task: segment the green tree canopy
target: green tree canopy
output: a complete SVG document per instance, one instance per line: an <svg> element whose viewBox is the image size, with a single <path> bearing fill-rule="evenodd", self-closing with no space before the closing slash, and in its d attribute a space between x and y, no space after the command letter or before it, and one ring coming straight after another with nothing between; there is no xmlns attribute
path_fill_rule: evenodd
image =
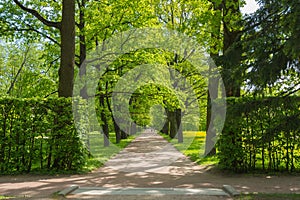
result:
<svg viewBox="0 0 300 200"><path fill-rule="evenodd" d="M265 88L277 87L277 94L291 94L299 90L300 80L298 79L300 71L300 4L298 1L286 0L279 0L273 1L261 0L260 3L261 8L246 19L246 32L243 39L244 47L245 51L244 55L245 61L244 66L248 72L245 78L247 79L249 85L254 86L255 90L258 91L263 92Z"/></svg>

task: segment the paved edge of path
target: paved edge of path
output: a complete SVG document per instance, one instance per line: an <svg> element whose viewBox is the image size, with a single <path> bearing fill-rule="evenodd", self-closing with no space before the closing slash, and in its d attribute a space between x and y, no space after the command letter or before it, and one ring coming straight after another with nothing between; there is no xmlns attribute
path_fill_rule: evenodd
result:
<svg viewBox="0 0 300 200"><path fill-rule="evenodd" d="M216 188L192 188L194 189L186 188L115 188L93 187L81 187L74 185L59 192L59 195L66 197L68 195L80 195L97 196L110 195L125 196L130 195L141 196L145 195L150 196L156 195L163 196L169 195L184 196L188 195L203 196L222 196L227 197L240 195L232 186L228 185L224 185L222 189Z"/></svg>

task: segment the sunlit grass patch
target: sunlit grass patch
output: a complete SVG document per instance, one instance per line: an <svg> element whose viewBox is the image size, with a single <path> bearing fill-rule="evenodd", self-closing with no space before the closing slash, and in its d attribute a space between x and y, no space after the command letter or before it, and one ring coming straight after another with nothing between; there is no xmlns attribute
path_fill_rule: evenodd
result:
<svg viewBox="0 0 300 200"><path fill-rule="evenodd" d="M84 172L93 170L100 167L113 156L123 149L124 148L135 138L134 136L130 136L126 139L122 139L118 145L115 141L115 133L110 133L110 146L104 148L103 135L98 132L92 132L87 136L85 140L89 149L91 156L88 160L86 165L84 168Z"/></svg>
<svg viewBox="0 0 300 200"><path fill-rule="evenodd" d="M247 194L239 196L234 198L236 200L259 200L280 200L284 199L293 200L300 199L300 194L269 194L260 193L256 194Z"/></svg>
<svg viewBox="0 0 300 200"><path fill-rule="evenodd" d="M2 200L13 199L15 197L9 196L4 196L0 195L0 200Z"/></svg>
<svg viewBox="0 0 300 200"><path fill-rule="evenodd" d="M203 131L199 132L190 131L186 131L183 133L184 137L184 142L182 143L178 143L177 139L171 139L168 135L162 134L161 135L167 140L171 143L180 151L185 155L187 156L193 161L199 164L203 164L208 165L217 164L218 162L217 156L214 156L204 157L205 143L206 132Z"/></svg>

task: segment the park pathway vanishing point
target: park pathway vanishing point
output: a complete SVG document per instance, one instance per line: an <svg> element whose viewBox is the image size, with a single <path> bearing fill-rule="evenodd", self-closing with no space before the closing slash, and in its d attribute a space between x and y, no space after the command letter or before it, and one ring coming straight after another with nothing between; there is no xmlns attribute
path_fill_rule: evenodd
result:
<svg viewBox="0 0 300 200"><path fill-rule="evenodd" d="M225 174L211 170L211 166L198 166L177 150L159 135L150 131L146 131L137 138L118 154L111 159L101 168L88 174L67 176L63 175L55 177L51 176L34 176L30 175L20 176L0 176L0 195L7 195L33 199L51 199L54 193L69 188L73 185L80 187L65 197L69 199L79 199L92 198L99 199L99 196L90 194L107 194L100 199L170 199L174 200L179 199L231 199L227 196L203 196L203 192L200 188L215 188L215 194L221 194L223 185L231 185L240 192L295 193L300 193L300 176L257 176ZM169 194L166 196L156 196L151 198L151 195L140 195L152 192L155 194ZM204 194L211 194L207 189ZM133 188L130 190L124 190L124 188ZM126 194L124 197L117 194ZM183 195L188 193L194 195Z"/></svg>
<svg viewBox="0 0 300 200"><path fill-rule="evenodd" d="M193 163L185 156L159 135L150 128L136 138L124 149L106 163L104 167L100 168L97 173L102 174L102 173L109 174L106 178L106 182L104 185L101 179L100 184L95 180L89 187L81 187L72 192L67 196L73 198L78 197L82 198L88 196L105 195L105 199L132 199L155 199L159 198L166 199L182 199L186 198L193 199L224 199L228 199L229 195L220 188L198 188L189 189L189 181L193 175L201 172L201 167Z"/></svg>

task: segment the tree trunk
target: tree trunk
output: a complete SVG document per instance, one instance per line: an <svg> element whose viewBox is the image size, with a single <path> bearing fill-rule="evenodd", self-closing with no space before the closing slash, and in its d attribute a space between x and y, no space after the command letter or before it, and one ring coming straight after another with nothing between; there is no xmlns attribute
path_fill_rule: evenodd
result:
<svg viewBox="0 0 300 200"><path fill-rule="evenodd" d="M169 128L170 124L169 119L169 114L170 110L169 112L168 108L165 108L166 114L166 121L161 131L163 133L167 135L169 135Z"/></svg>
<svg viewBox="0 0 300 200"><path fill-rule="evenodd" d="M83 64L86 58L87 50L86 42L85 29L85 14L86 0L82 0L81 3L79 10L79 26L78 24L79 32L79 53L80 51L79 58L79 63L77 63L77 65L80 69L80 76L83 77L86 75L86 65ZM86 83L81 89L80 92L80 96L85 99L88 99L87 87Z"/></svg>
<svg viewBox="0 0 300 200"><path fill-rule="evenodd" d="M205 151L204 155L207 156L211 156L216 154L215 141L217 135L214 123L215 123L215 114L213 110L212 109L212 103L218 98L218 94L219 78L215 76L216 66L214 65L210 65L209 74L208 87L209 89L207 93L207 106L206 127L206 134L205 147ZM211 53L211 57L216 57L217 55Z"/></svg>
<svg viewBox="0 0 300 200"><path fill-rule="evenodd" d="M161 131L162 133L168 135L169 133L169 121L167 118L166 121Z"/></svg>
<svg viewBox="0 0 300 200"><path fill-rule="evenodd" d="M183 133L181 124L181 120L182 116L181 109L176 109L175 114L177 129L177 133L178 143L183 143Z"/></svg>
<svg viewBox="0 0 300 200"><path fill-rule="evenodd" d="M17 0L13 0L17 6L26 12L31 14L45 25L45 26L52 27L59 29L61 37L61 57L59 72L59 78L58 93L59 97L71 97L73 94L74 70L75 60L75 0L62 0L62 22L53 22L46 19L35 10L24 6L21 2Z"/></svg>
<svg viewBox="0 0 300 200"><path fill-rule="evenodd" d="M240 84L238 78L240 78L242 74L233 74L233 71L239 71L235 69L239 66L241 58L241 49L233 46L240 38L240 28L236 23L236 21L232 22L234 21L226 15L232 15L237 16L241 15L239 8L239 0L227 1L229 0L224 0L219 4L214 3L214 10L223 13L222 19L223 25L223 54L221 62L216 64L221 64L222 68L222 77L224 84L226 97L233 97L231 96L240 97ZM215 119L215 117L211 106L213 102L218 96L218 84L219 80L214 77L214 67L215 66L211 65L209 71L210 71L209 86L208 96L207 115L206 140L205 155L216 155L215 143L214 139L216 136L216 131L213 124ZM220 41L221 20L216 26L214 31L212 33L212 38L216 38L215 39ZM212 46L213 52L212 50L210 54L212 58L220 58L218 51L214 46Z"/></svg>
<svg viewBox="0 0 300 200"><path fill-rule="evenodd" d="M79 62L79 68L82 65L86 58L86 53L87 49L86 44L85 27L85 14L86 0L82 0L81 3L80 11L79 16L79 26L78 26L80 31L79 40L80 44L79 44L80 49Z"/></svg>
<svg viewBox="0 0 300 200"><path fill-rule="evenodd" d="M113 121L115 130L116 138L116 142L117 144L120 143L121 139L121 131L119 127L115 121L113 118Z"/></svg>
<svg viewBox="0 0 300 200"><path fill-rule="evenodd" d="M176 112L174 111L169 111L168 118L169 116L170 128L170 136L172 139L175 138L176 135L178 130L177 129L176 114Z"/></svg>
<svg viewBox="0 0 300 200"><path fill-rule="evenodd" d="M238 19L243 19L240 10L240 0L227 1L229 0L225 1L226 6L223 7L223 25L224 23L223 30L223 51L224 57L222 61L223 68L223 72L222 76L225 88L226 97L240 97L240 92L241 84L239 80L242 74L238 74L239 70L236 69L240 67L242 52L241 45L234 46L241 38L241 32L240 27L237 23ZM226 15L228 14L237 18L234 21Z"/></svg>
<svg viewBox="0 0 300 200"><path fill-rule="evenodd" d="M63 4L62 17L60 33L61 35L61 59L59 73L59 78L58 95L61 97L71 97L73 94L74 71L75 57L75 0L63 0Z"/></svg>
<svg viewBox="0 0 300 200"><path fill-rule="evenodd" d="M102 95L100 95L100 99L101 115L100 113L101 117L101 121L103 122L102 127L103 131L104 147L110 146L108 145L110 144L109 137L109 129L106 115L105 110L104 96Z"/></svg>
<svg viewBox="0 0 300 200"><path fill-rule="evenodd" d="M208 88L207 95L207 105L206 126L206 134L205 147L205 151L204 155L207 156L211 156L216 154L215 142L213 140L216 136L216 131L213 124L214 118L212 115L213 114L212 109L212 103L218 96L218 87L219 79L214 76L216 69L217 71L216 66L212 63L210 63L209 66ZM213 30L211 34L211 37L216 40L219 41L221 40L220 36L221 30L221 21L218 21L213 28ZM218 48L216 45L212 45L211 48L210 56L213 61L216 62L215 58L219 57L219 52ZM215 2L213 10L222 12L222 4L218 5Z"/></svg>
<svg viewBox="0 0 300 200"><path fill-rule="evenodd" d="M128 137L128 135L125 131L121 130L121 139L127 139Z"/></svg>

